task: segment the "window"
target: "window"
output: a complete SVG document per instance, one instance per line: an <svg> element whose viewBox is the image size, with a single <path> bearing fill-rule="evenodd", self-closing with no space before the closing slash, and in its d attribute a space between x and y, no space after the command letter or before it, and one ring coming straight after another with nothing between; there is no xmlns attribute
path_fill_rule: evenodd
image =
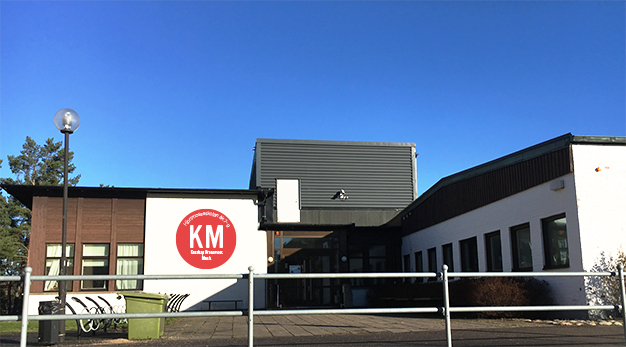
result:
<svg viewBox="0 0 626 347"><path fill-rule="evenodd" d="M460 241L461 263L461 270L464 272L479 272L478 264L477 237L473 237L468 239Z"/></svg>
<svg viewBox="0 0 626 347"><path fill-rule="evenodd" d="M487 271L492 272L503 272L502 259L501 244L500 231L494 231L496 232L489 233L485 235L486 250L487 262Z"/></svg>
<svg viewBox="0 0 626 347"><path fill-rule="evenodd" d="M83 244L82 275L109 275L109 244ZM85 280L81 282L81 289L107 289L108 280Z"/></svg>
<svg viewBox="0 0 626 347"><path fill-rule="evenodd" d="M513 259L513 271L532 271L533 268L530 229L529 225L528 223L511 228L512 251Z"/></svg>
<svg viewBox="0 0 626 347"><path fill-rule="evenodd" d="M415 271L418 272L423 272L424 270L423 266L422 251L419 251L414 253L415 259ZM416 278L415 281L418 282L423 282L423 279L421 278Z"/></svg>
<svg viewBox="0 0 626 347"><path fill-rule="evenodd" d="M567 235L566 221L565 214L562 214L548 218L542 220L542 224L544 244L545 268L564 268L569 267L569 257Z"/></svg>
<svg viewBox="0 0 626 347"><path fill-rule="evenodd" d="M386 245L375 245L369 248L369 272L386 272ZM376 278L370 280L375 284L384 283L384 279Z"/></svg>
<svg viewBox="0 0 626 347"><path fill-rule="evenodd" d="M403 256L403 264L404 272L410 272L410 254L407 254Z"/></svg>
<svg viewBox="0 0 626 347"><path fill-rule="evenodd" d="M143 244L117 244L117 259L116 274L121 275L138 275L143 274ZM121 290L131 290L142 289L142 280L116 280L116 289Z"/></svg>
<svg viewBox="0 0 626 347"><path fill-rule="evenodd" d="M60 275L60 267L62 244L58 243L59 244L46 244L46 264L45 274L49 276ZM74 244L66 244L66 257L67 261L66 270L66 275L73 275L74 261ZM58 281L44 281L44 291L58 291ZM72 281L67 281L67 289L71 291L72 287Z"/></svg>
<svg viewBox="0 0 626 347"><path fill-rule="evenodd" d="M386 272L387 253L385 245L374 245L370 246L366 245L350 245L348 255L350 272ZM385 282L385 278L370 278L366 279L360 278L351 279L352 286L359 286L376 284Z"/></svg>
<svg viewBox="0 0 626 347"><path fill-rule="evenodd" d="M450 272L454 271L453 258L453 252L452 243L448 243L450 244L443 245L442 248L443 260L443 264L447 265L448 267L448 271Z"/></svg>
<svg viewBox="0 0 626 347"><path fill-rule="evenodd" d="M417 251L419 252L415 252L415 271L418 272L422 272L424 271L422 255L422 251Z"/></svg>
<svg viewBox="0 0 626 347"><path fill-rule="evenodd" d="M350 272L357 273L364 272L364 257L365 259L363 247L352 245L349 248L349 268ZM365 279L361 278L354 278L350 280L353 286L363 286L365 283Z"/></svg>
<svg viewBox="0 0 626 347"><path fill-rule="evenodd" d="M403 256L403 268L404 272L410 272L410 254L407 254ZM410 278L404 277L403 280L403 282L410 282L411 279Z"/></svg>
<svg viewBox="0 0 626 347"><path fill-rule="evenodd" d="M428 254L428 271L436 273L437 271L437 263L436 248L432 248L427 250ZM437 279L433 277L429 277L428 280L430 281L434 281Z"/></svg>

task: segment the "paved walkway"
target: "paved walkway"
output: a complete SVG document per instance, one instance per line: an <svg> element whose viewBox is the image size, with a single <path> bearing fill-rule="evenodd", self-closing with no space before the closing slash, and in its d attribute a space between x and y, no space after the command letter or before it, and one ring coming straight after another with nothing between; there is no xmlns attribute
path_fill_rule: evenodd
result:
<svg viewBox="0 0 626 347"><path fill-rule="evenodd" d="M441 318L420 318L409 315L295 315L291 316L255 316L254 321L254 338L279 337L295 337L337 335L359 335L377 333L402 333L432 331L440 331L445 334L445 321ZM237 317L206 317L177 319L166 326L164 338L201 339L206 340L213 339L246 338L248 333L247 316ZM524 320L472 319L457 319L451 321L452 330L534 327L545 323L537 323Z"/></svg>
<svg viewBox="0 0 626 347"><path fill-rule="evenodd" d="M255 316L254 333L254 338L274 337L332 335L341 335L379 333L389 332L394 333L434 330L444 330L444 323L443 319L425 319L406 317L399 317L372 315L297 315L293 316ZM239 338L248 337L247 317L203 317L199 318L179 319L167 325L164 338L204 339Z"/></svg>
<svg viewBox="0 0 626 347"><path fill-rule="evenodd" d="M445 330L444 321L441 317L421 318L407 314L403 315L305 315L283 316L256 316L254 327L255 346L325 346L350 347L410 346L445 346ZM602 322L601 326L592 326L593 322L572 321L554 322L538 322L525 320L495 319L457 319L451 321L454 346L609 346L624 346L624 330L620 322ZM149 341L129 341L125 331L121 329L84 336L78 339L71 333L62 345L66 347L92 345L120 347L176 347L199 346L247 346L247 316L229 317L180 318L167 322L163 338ZM19 346L19 334L0 334L0 347ZM29 333L28 346L37 346L37 333Z"/></svg>

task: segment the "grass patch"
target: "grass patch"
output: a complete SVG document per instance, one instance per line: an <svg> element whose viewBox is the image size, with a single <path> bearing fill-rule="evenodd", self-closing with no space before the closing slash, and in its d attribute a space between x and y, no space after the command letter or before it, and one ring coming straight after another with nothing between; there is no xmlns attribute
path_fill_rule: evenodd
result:
<svg viewBox="0 0 626 347"><path fill-rule="evenodd" d="M18 332L18 334L21 330L21 321L12 321L8 322L4 321L5 322L0 322L0 332L3 333L14 332ZM34 332L38 331L38 321L29 321L28 324L28 329L26 329L30 332Z"/></svg>
<svg viewBox="0 0 626 347"><path fill-rule="evenodd" d="M0 322L0 333L13 333L13 332L17 333L21 332L21 321L14 321L8 322ZM66 331L77 331L77 326L75 320L67 320L66 323ZM27 331L30 332L37 332L39 325L39 321L29 321Z"/></svg>

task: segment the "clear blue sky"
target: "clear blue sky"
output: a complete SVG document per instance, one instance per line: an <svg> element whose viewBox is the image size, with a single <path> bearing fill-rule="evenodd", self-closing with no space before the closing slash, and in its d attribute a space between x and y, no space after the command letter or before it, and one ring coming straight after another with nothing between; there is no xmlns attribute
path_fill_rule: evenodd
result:
<svg viewBox="0 0 626 347"><path fill-rule="evenodd" d="M0 6L0 156L4 161L0 176L11 176L5 156L18 153L27 135L42 144L47 138L63 139L53 123L54 114L61 108L73 108L81 117L81 126L69 140L82 186L112 185L119 187L210 188L247 189L256 138L272 138L394 142L415 142L418 154L418 182L420 194L443 177L569 132L578 135L626 136L626 10L625 1L415 1L379 2L225 1L1 1Z"/></svg>

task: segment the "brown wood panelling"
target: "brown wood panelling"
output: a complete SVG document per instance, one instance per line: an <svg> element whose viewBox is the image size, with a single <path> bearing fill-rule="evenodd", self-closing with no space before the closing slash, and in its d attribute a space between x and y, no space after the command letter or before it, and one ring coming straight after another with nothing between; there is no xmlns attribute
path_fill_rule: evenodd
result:
<svg viewBox="0 0 626 347"><path fill-rule="evenodd" d="M107 243L110 241L111 225L112 204L110 199L84 198L82 206L83 206L82 217L82 243Z"/></svg>
<svg viewBox="0 0 626 347"><path fill-rule="evenodd" d="M145 199L118 199L115 207L116 217L115 221L116 225L117 242L125 242L140 243L144 241L145 217Z"/></svg>
<svg viewBox="0 0 626 347"><path fill-rule="evenodd" d="M74 274L78 275L82 274L82 235L82 218L83 214L84 198L77 198L77 212L76 217L77 223L76 236L74 240L75 245L74 250ZM72 291L76 292L80 290L81 281L73 281L72 286Z"/></svg>
<svg viewBox="0 0 626 347"><path fill-rule="evenodd" d="M443 186L411 210L402 224L403 235L407 235L499 200L567 174L573 171L571 163L571 151L569 146L561 149L477 175Z"/></svg>
<svg viewBox="0 0 626 347"><path fill-rule="evenodd" d="M32 275L44 275L45 267L45 257L46 245L45 237L36 237L39 235L45 235L45 226L47 207L49 197L33 197L33 209L31 225L31 235L29 243L28 263L27 264L33 268ZM33 281L31 287L31 291L35 292L39 292L43 291L43 281Z"/></svg>
<svg viewBox="0 0 626 347"><path fill-rule="evenodd" d="M49 197L46 206L46 217L44 221L44 225L46 236L46 242L55 242L60 243L62 239L63 202L62 198ZM77 199L73 198L68 200L67 213L67 237L68 243L73 241L75 239L76 221Z"/></svg>
<svg viewBox="0 0 626 347"><path fill-rule="evenodd" d="M87 198L69 198L68 203L68 212L67 243L75 243L74 252L74 274L81 274L82 268L82 243L110 243L110 265L111 273L115 273L116 263L116 242L133 242L142 243L144 239L145 199ZM62 207L63 199L59 197L48 197L34 196L33 201L33 210L28 263L33 268L33 275L43 275L45 270L45 252L47 243L61 243L62 233ZM43 292L43 281L35 281L32 285L32 292ZM80 291L80 281L74 281L71 291ZM114 281L110 281L109 289L114 291Z"/></svg>
<svg viewBox="0 0 626 347"><path fill-rule="evenodd" d="M116 272L117 246L116 248L117 232L117 224L116 222L118 213L117 208L118 199L111 199L111 209L113 212L111 215L111 229L109 242L110 246L109 251L110 255L109 268L109 274L115 274ZM108 283L107 288L111 289L115 289L115 280L109 280Z"/></svg>

